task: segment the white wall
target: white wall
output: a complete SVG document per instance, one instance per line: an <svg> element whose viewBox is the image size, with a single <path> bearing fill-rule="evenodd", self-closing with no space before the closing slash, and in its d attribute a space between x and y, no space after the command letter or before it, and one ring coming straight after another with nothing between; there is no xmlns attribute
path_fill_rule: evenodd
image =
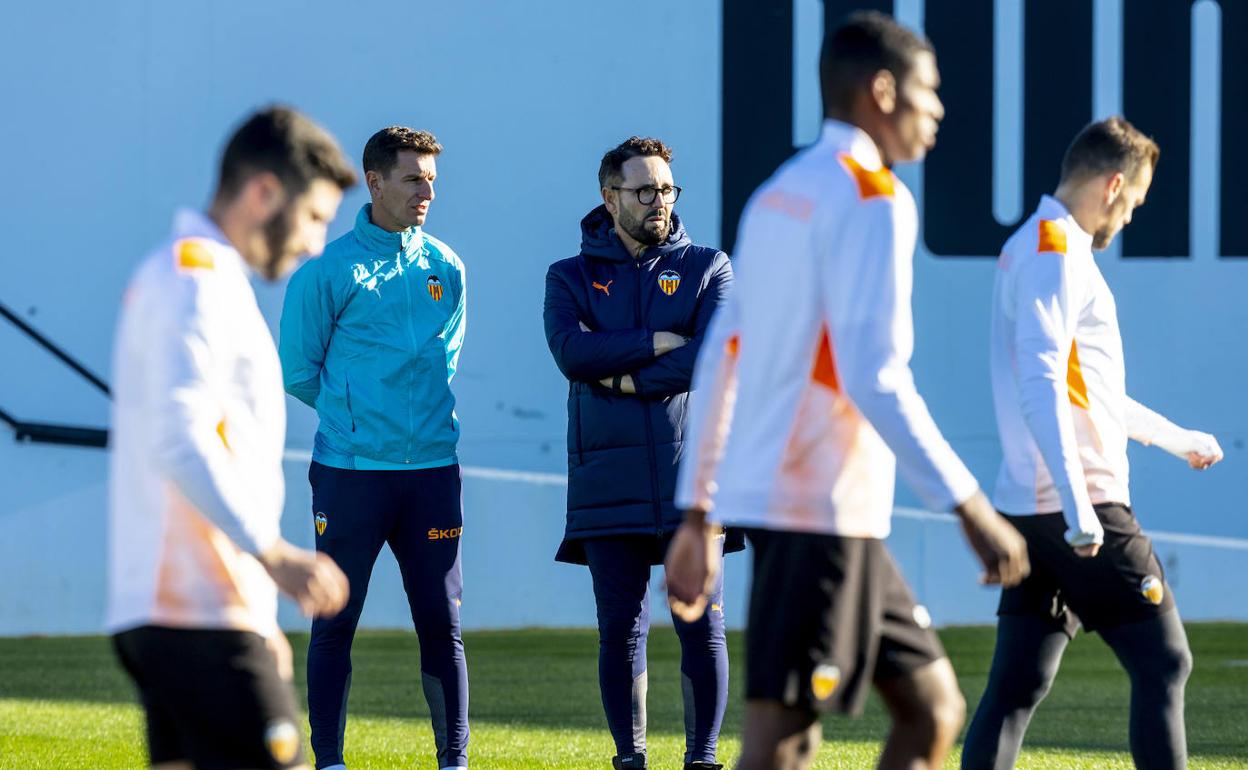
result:
<svg viewBox="0 0 1248 770"><path fill-rule="evenodd" d="M659 135L676 148L676 181L686 189L678 208L695 239L714 244L720 229L720 9L715 0L643 5L566 0L395 3L280 0L258 2L77 2L7 6L0 38L0 147L6 148L6 196L0 210L0 301L27 313L38 327L106 377L116 306L127 275L144 250L165 236L174 207L206 202L221 141L246 111L276 99L303 108L335 132L353 158L376 128L398 122L433 130L446 147L428 230L454 246L468 265L472 291L468 338L456 383L466 465L563 473L566 385L550 360L541 331L542 282L547 264L577 251L579 218L596 203L596 168L603 151L631 133ZM1136 504L1146 528L1247 538L1245 452L1248 418L1240 392L1248 371L1241 335L1248 326L1248 264L1203 252L1180 262L1101 260L1118 297L1133 394L1177 421L1217 433L1227 451L1227 463L1200 477L1158 451L1132 449ZM17 445L0 431L0 634L98 631L102 614L105 452ZM593 624L588 574L551 561L563 524L562 488L468 479L464 619L470 627ZM992 261L937 259L921 248L916 260L917 378L939 422L980 479L990 485L999 460L987 385L986 312ZM994 595L974 586L974 570L952 527L902 519L893 540L900 562L939 622L991 621ZM25 418L104 425L107 402L0 323L0 406ZM1159 545L1188 617L1248 617L1248 604L1230 602L1223 587L1248 574L1244 551ZM381 561L365 614L366 625L404 626L406 614L393 559ZM297 542L311 542L305 468L290 462L286 531ZM310 410L291 400L289 447L309 448L316 421ZM729 618L742 619L746 558L730 559ZM365 195L357 189L346 201L330 235L345 233ZM259 287L260 302L272 319L279 312L283 287ZM798 117L809 120L812 77L799 77ZM900 3L901 15L917 21L921 2ZM917 168L902 174L920 196ZM293 628L303 624L286 607L284 621ZM1216 202L1215 184L1196 193Z"/></svg>

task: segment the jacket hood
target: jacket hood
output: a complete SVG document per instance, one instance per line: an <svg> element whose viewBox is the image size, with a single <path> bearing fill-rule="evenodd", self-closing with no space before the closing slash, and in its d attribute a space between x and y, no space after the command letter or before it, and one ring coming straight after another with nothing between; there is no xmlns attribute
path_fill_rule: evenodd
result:
<svg viewBox="0 0 1248 770"><path fill-rule="evenodd" d="M630 262L634 260L614 231L614 221L604 205L600 205L587 214L581 221L582 242L581 253L587 256L618 262ZM673 212L671 217L672 227L666 242L657 246L648 247L642 256L648 261L671 251L690 245L690 241L679 215Z"/></svg>

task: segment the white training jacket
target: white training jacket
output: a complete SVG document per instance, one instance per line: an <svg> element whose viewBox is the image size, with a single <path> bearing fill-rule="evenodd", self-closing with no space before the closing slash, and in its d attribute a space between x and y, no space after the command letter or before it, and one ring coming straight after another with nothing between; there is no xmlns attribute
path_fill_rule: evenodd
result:
<svg viewBox="0 0 1248 770"><path fill-rule="evenodd" d="M912 263L918 219L910 192L882 163L877 147L863 131L838 121L826 121L819 141L780 167L754 194L744 210L737 243L734 290L713 321L696 368L676 503L684 508L708 508L711 521L744 526L882 539L890 532L896 467L929 508L945 512L971 497L979 486L941 435L917 391L909 365L914 340L911 310Z"/></svg>
<svg viewBox="0 0 1248 770"><path fill-rule="evenodd" d="M110 551L108 628L112 633L142 625L253 631L267 638L276 635L276 585L253 556L277 542L284 497L282 458L285 436L285 405L280 366L271 334L257 306L246 263L212 222L197 212L181 211L176 217L173 239L152 252L139 266L126 291L115 342L110 481Z"/></svg>
<svg viewBox="0 0 1248 770"><path fill-rule="evenodd" d="M1124 357L1114 298L1092 255L1092 235L1082 230L1061 201L1044 195L1037 210L1007 241L999 258L994 290L991 329L991 372L996 418L1004 455L993 498L996 508L1011 515L1063 512L1069 529L1067 539L1076 545L1103 541L1102 528L1092 506L1101 503L1130 504L1127 444L1129 437L1149 445L1163 433L1181 431L1169 421L1130 398L1126 393Z"/></svg>

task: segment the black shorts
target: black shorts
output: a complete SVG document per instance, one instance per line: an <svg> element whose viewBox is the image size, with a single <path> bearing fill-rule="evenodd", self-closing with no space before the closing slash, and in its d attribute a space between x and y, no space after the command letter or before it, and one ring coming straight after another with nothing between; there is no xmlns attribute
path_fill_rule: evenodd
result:
<svg viewBox="0 0 1248 770"><path fill-rule="evenodd" d="M1097 556L1088 559L1078 556L1065 540L1066 524L1062 514L1005 515L1027 541L1031 568L1030 574L1020 585L1002 590L997 615L1024 614L1046 618L1073 637L1080 624L1091 632L1158 616L1174 608L1174 600L1149 538L1143 533L1130 508L1119 504L1099 504L1094 507L1105 533L1105 540Z"/></svg>
<svg viewBox="0 0 1248 770"><path fill-rule="evenodd" d="M882 540L753 529L747 532L754 549L753 578L746 635L747 699L774 700L793 708L861 713L870 684L904 675L946 656L925 608L917 604Z"/></svg>
<svg viewBox="0 0 1248 770"><path fill-rule="evenodd" d="M292 687L280 678L275 657L262 637L251 632L142 626L113 636L114 646L123 666L137 685L146 716L150 763L188 761L200 770L230 770L240 768L286 768L305 764L302 732L298 729Z"/></svg>

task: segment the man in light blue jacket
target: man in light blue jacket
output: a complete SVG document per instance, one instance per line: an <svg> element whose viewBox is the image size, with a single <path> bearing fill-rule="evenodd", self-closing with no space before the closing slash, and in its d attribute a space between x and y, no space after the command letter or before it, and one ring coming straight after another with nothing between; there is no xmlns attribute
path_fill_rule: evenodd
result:
<svg viewBox="0 0 1248 770"><path fill-rule="evenodd" d="M435 194L436 158L443 148L430 133L393 125L376 133L364 147L363 166L372 201L359 212L354 229L328 246L320 258L309 261L291 278L281 319L279 347L286 391L316 409L320 420L309 473L317 550L334 557L350 580L350 600L339 616L313 621L307 666L309 716L317 769L342 767L351 646L374 563L384 542L389 544L398 561L420 645L423 688L431 712L439 768L466 768L468 689L459 613L462 588L460 545L463 528L460 475L456 452L459 428L450 387L465 333L464 265L450 248L421 229Z"/></svg>

